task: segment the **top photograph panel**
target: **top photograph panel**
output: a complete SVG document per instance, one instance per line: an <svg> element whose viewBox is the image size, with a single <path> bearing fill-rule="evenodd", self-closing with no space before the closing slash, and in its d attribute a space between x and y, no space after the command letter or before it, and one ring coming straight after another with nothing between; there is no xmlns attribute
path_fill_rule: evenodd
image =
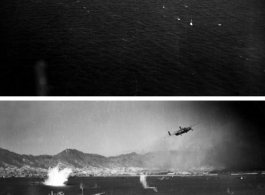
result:
<svg viewBox="0 0 265 195"><path fill-rule="evenodd" d="M265 3L261 0L117 0L2 0L1 39L2 54L0 58L3 69L0 96L146 96L265 96L265 41L264 37L265 27Z"/></svg>

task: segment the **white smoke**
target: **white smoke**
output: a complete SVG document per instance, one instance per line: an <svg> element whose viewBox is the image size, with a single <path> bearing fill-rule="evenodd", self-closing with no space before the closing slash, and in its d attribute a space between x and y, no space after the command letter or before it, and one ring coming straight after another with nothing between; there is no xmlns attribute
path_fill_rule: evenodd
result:
<svg viewBox="0 0 265 195"><path fill-rule="evenodd" d="M155 187L150 187L147 182L146 179L147 176L145 175L140 175L140 181L142 184L145 190L146 189L152 189L156 192L157 192L157 188Z"/></svg>
<svg viewBox="0 0 265 195"><path fill-rule="evenodd" d="M58 186L62 186L66 185L64 184L68 179L68 178L72 172L73 171L69 168L66 168L62 170L61 169L60 171L58 166L55 167L48 170L48 177L45 181L44 183L45 185Z"/></svg>
<svg viewBox="0 0 265 195"><path fill-rule="evenodd" d="M146 175L140 175L140 181L142 184L144 188L145 188L149 187L146 180Z"/></svg>

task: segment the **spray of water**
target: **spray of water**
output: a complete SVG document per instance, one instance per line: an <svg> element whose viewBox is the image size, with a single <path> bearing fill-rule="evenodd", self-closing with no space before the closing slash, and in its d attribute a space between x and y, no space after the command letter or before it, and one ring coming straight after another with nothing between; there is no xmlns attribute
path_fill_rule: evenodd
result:
<svg viewBox="0 0 265 195"><path fill-rule="evenodd" d="M48 170L48 177L45 181L44 183L45 185L58 186L65 186L65 184L64 184L68 179L68 178L70 175L72 171L70 168L66 168L62 170L61 169L60 171L58 166L55 167Z"/></svg>
<svg viewBox="0 0 265 195"><path fill-rule="evenodd" d="M82 182L80 185L80 189L82 189L82 195L83 195L83 189L84 187Z"/></svg>
<svg viewBox="0 0 265 195"><path fill-rule="evenodd" d="M147 182L146 179L147 176L145 175L140 175L140 181L142 184L145 190L146 189L152 189L156 192L157 192L157 188L155 187L150 187Z"/></svg>

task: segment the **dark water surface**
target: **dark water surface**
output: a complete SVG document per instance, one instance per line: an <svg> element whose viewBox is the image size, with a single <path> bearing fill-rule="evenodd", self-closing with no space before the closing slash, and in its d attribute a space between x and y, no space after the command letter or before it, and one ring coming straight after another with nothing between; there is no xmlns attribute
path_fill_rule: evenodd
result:
<svg viewBox="0 0 265 195"><path fill-rule="evenodd" d="M201 96L212 95L265 95L265 44L264 33L265 25L264 2L259 0L118 0L2 0L0 4L2 9L1 38L3 51L1 59L4 77L1 95L36 95L35 63L43 59L47 65L48 95L170 95L174 96L191 95Z"/></svg>
<svg viewBox="0 0 265 195"><path fill-rule="evenodd" d="M31 185L30 182L35 181L41 181L38 179L20 178L0 179L0 186L1 188L0 195L46 195L51 194L51 190L54 193L62 192L66 195L75 195L82 194L80 187L81 182L84 186L83 193L85 195L90 195L104 192L107 194L115 194L120 195L129 194L133 195L140 194L178 194L183 195L190 194L188 195L198 194L202 195L205 194L226 195L233 192L237 195L246 194L251 194L260 195L265 193L265 177L259 176L247 176L246 179L234 179L236 178L231 176L211 177L204 176L200 177L172 177L168 180L159 180L158 177L147 177L148 185L157 187L158 192L156 192L151 189L143 189L142 185L140 182L139 177L100 177L78 178L73 178L69 180L69 185L62 187L57 187L47 186L39 184L35 185ZM92 188L96 183L101 188Z"/></svg>

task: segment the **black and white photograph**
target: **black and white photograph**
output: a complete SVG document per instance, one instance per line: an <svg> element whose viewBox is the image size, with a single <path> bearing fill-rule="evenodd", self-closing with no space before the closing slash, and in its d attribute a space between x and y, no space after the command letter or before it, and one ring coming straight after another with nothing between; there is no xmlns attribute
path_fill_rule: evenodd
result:
<svg viewBox="0 0 265 195"><path fill-rule="evenodd" d="M26 101L0 101L0 195L92 195L109 194L116 195L155 194L208 195L212 194L225 195L229 194L242 195L248 194L263 195L265 191L265 134L264 129L265 101L142 101L91 101Z"/></svg>
<svg viewBox="0 0 265 195"><path fill-rule="evenodd" d="M1 0L1 52L2 82L0 96L265 96L265 91L265 21L265 5L263 0L115 0Z"/></svg>

